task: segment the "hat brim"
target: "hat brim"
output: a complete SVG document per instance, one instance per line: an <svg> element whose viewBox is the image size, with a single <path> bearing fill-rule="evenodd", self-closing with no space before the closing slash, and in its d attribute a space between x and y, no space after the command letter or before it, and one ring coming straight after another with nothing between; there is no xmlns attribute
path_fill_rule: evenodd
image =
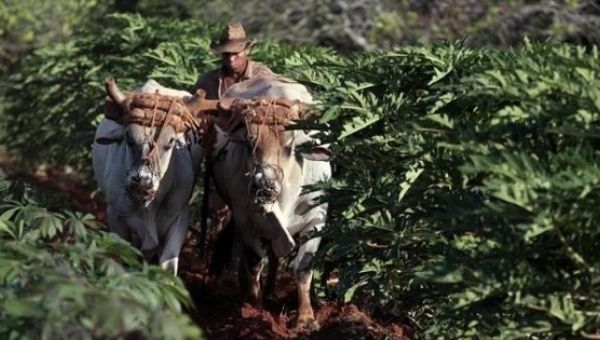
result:
<svg viewBox="0 0 600 340"><path fill-rule="evenodd" d="M246 40L241 41L215 41L211 42L210 46L211 50L212 50L218 53L238 53L254 45L255 41Z"/></svg>

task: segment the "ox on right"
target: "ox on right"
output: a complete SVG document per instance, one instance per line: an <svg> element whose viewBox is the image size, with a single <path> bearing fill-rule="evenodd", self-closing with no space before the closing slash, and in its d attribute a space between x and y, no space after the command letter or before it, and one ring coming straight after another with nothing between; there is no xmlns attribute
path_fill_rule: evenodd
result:
<svg viewBox="0 0 600 340"><path fill-rule="evenodd" d="M218 192L231 209L232 217L229 228L234 228L234 244L239 245L239 280L246 299L256 304L261 304L263 293L273 289L280 257L288 255L296 245L295 239L319 230L324 226L327 212L327 204L318 204L318 199L323 193L319 191L303 192L301 187L329 180L331 176L330 151L325 147L319 145L312 131L289 129L296 121L309 118L308 104L312 103L312 97L303 85L289 79L278 77L256 77L233 86L225 93L225 97L238 99L221 99L222 104L229 108L213 121L216 140L210 155L210 172ZM313 237L299 247L293 268L298 290L298 326L311 326L315 321L310 299L310 286L313 274L312 263L320 242L320 237ZM265 287L261 283L261 272L264 266L263 259L269 256L268 278ZM310 147L297 148L303 144Z"/></svg>

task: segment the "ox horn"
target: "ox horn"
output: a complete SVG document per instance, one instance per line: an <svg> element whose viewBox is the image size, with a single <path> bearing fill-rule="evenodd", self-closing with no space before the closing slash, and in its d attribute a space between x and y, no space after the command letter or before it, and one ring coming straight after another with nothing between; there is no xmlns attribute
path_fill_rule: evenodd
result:
<svg viewBox="0 0 600 340"><path fill-rule="evenodd" d="M308 119L319 115L318 113L313 106L303 103L298 103L297 106L297 111L298 109L300 119Z"/></svg>
<svg viewBox="0 0 600 340"><path fill-rule="evenodd" d="M109 96L113 101L121 106L123 106L124 103L126 98L125 94L119 89L114 78L115 77L110 76L106 78L105 83L105 88Z"/></svg>
<svg viewBox="0 0 600 340"><path fill-rule="evenodd" d="M209 112L213 112L218 110L218 106L219 100L211 100L205 99L206 93L202 90L199 89L191 99L187 100L185 104L188 109L192 114L193 116L198 117Z"/></svg>

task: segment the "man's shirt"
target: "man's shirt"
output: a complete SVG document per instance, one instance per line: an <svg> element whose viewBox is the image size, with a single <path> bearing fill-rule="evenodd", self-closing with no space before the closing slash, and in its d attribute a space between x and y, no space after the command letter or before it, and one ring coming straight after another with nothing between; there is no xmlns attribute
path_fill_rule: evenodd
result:
<svg viewBox="0 0 600 340"><path fill-rule="evenodd" d="M197 89L203 89L206 93L206 99L220 99L226 89L224 85L225 72L222 66L209 72L200 78L198 80L194 86L193 93L195 93ZM259 62L248 60L247 66L238 82L241 82L253 77L260 76L273 76L274 74L267 66Z"/></svg>

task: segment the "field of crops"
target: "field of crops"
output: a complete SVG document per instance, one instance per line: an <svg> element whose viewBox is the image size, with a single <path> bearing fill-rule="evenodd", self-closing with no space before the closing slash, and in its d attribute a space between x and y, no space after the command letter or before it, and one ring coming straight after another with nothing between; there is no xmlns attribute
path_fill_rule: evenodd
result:
<svg viewBox="0 0 600 340"><path fill-rule="evenodd" d="M425 338L546 338L551 337L596 338L600 337L600 229L596 224L600 217L600 62L598 48L561 44L540 44L525 40L522 48L508 50L467 48L458 43L405 47L389 51L344 56L325 48L264 42L256 46L251 57L307 85L318 101L319 117L305 124L322 131L335 156L333 181L323 185L329 205L329 217L317 263L316 295L321 299L356 303L371 313L393 315ZM160 338L163 331L171 338L197 337L199 332L180 308L191 302L179 280L139 261L134 249L98 229L98 223L90 217L64 209L59 203L37 198L22 187L2 181L0 211L0 338L112 337L134 330ZM42 166L75 172L92 184L90 150L94 130L103 113L103 78L112 73L124 88L133 88L152 78L166 86L189 90L198 75L214 67L217 60L207 47L220 26L190 21L167 21L131 15L112 15L100 26L89 27L67 42L42 47L20 62L10 76L1 107L1 146L26 168ZM325 283L333 274L340 279L333 289Z"/></svg>

